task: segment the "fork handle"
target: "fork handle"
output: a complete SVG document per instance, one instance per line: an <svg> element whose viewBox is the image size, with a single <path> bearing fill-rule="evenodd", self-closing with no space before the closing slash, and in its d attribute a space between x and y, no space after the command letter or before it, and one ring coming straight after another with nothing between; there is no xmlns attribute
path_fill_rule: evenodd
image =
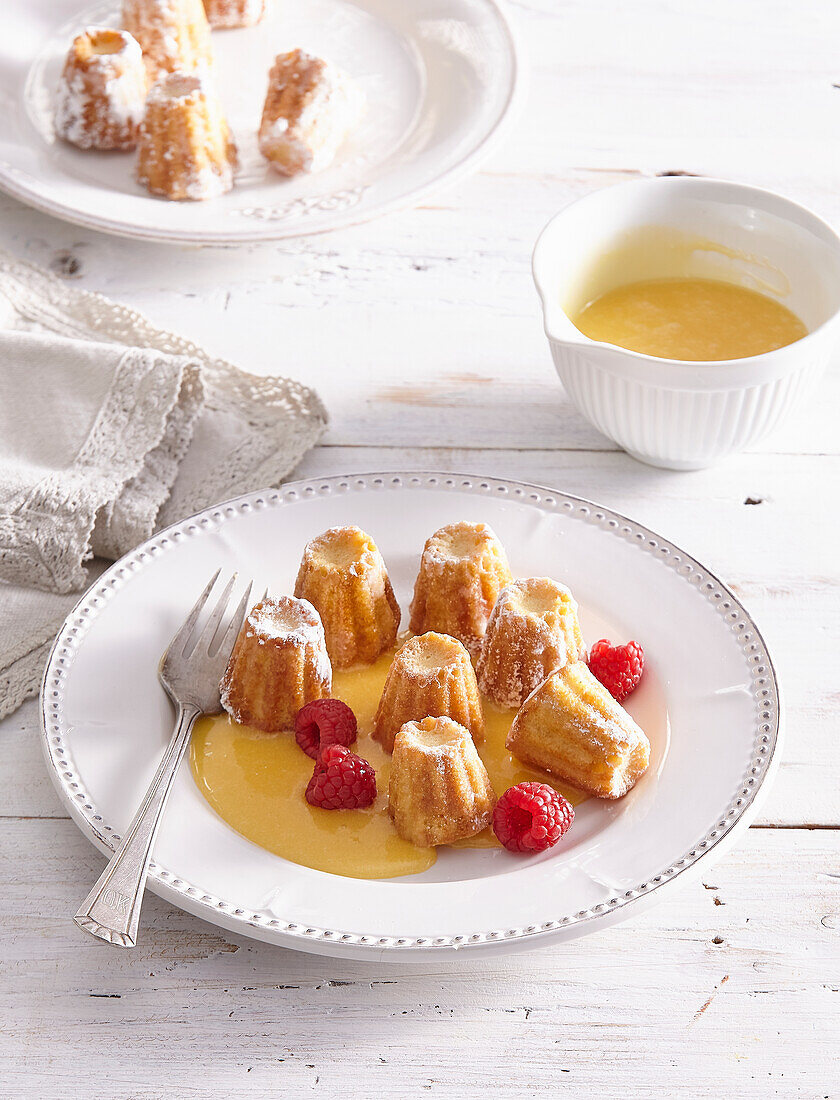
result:
<svg viewBox="0 0 840 1100"><path fill-rule="evenodd" d="M132 947L136 945L140 911L151 852L173 781L186 748L194 722L201 712L194 704L180 705L173 734L152 782L118 849L73 919L78 925L95 936L117 946Z"/></svg>

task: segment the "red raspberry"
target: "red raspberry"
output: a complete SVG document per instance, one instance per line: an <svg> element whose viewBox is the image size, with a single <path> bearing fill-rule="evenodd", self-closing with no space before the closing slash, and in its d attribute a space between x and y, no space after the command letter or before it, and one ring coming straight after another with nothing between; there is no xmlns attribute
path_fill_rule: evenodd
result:
<svg viewBox="0 0 840 1100"><path fill-rule="evenodd" d="M635 690L641 678L644 668L644 651L639 643L631 641L622 646L611 646L607 639L601 639L591 649L588 663L591 672L607 689L617 702L621 702Z"/></svg>
<svg viewBox="0 0 840 1100"><path fill-rule="evenodd" d="M375 771L368 761L352 753L342 745L332 744L325 747L321 752L312 777L306 789L305 796L309 804L326 809L347 809L367 807L377 798Z"/></svg>
<svg viewBox="0 0 840 1100"><path fill-rule="evenodd" d="M568 830L574 819L574 810L570 803L549 785L536 782L524 782L508 789L497 802L493 818L493 827L496 837L511 852L540 852L552 847Z"/></svg>
<svg viewBox="0 0 840 1100"><path fill-rule="evenodd" d="M331 744L338 744L348 746L355 741L357 734L357 721L352 709L339 699L320 699L309 702L300 709L295 720L295 738L300 748L310 757L317 760L320 749Z"/></svg>

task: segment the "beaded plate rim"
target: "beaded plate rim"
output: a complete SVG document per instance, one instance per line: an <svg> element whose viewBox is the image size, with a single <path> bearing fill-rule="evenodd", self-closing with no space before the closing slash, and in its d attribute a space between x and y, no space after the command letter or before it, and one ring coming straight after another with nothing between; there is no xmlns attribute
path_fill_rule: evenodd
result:
<svg viewBox="0 0 840 1100"><path fill-rule="evenodd" d="M228 929L303 950L352 949L357 957L389 950L465 949L505 944L536 947L574 928L572 935L592 931L607 917L647 898L693 867L731 835L735 826L756 811L758 791L763 791L781 742L782 703L776 671L759 628L734 593L703 565L677 545L618 512L581 497L538 484L462 473L408 470L310 478L239 496L208 508L161 531L115 563L94 582L67 617L53 645L43 679L40 702L42 745L54 785L82 831L107 851L114 852L121 838L104 820L73 769L63 714L65 683L88 628L103 607L129 577L184 540L233 518L262 508L290 506L302 500L352 492L416 489L504 497L596 526L652 555L699 591L726 621L737 640L751 676L751 692L756 711L751 761L732 796L707 832L675 861L644 882L592 907L537 924L507 929L484 929L446 937L367 936L335 929L311 927L253 910L246 910L209 894L152 861L149 870L149 885L168 900L215 924L223 919Z"/></svg>

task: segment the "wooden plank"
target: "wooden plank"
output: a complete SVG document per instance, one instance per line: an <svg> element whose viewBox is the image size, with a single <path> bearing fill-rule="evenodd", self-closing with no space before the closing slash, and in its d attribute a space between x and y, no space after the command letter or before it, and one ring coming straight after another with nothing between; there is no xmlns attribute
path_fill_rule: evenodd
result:
<svg viewBox="0 0 840 1100"><path fill-rule="evenodd" d="M144 909L141 945L133 953L110 949L75 930L68 916L103 863L69 821L2 822L0 832L5 868L0 913L4 934L0 994L4 1024L0 1039L6 1093L65 1100L69 1088L94 1083L111 1098L228 1097L244 1087L250 1096L300 1095L308 1089L325 1096L418 1095L478 1097L491 1088L508 1098L557 1095L563 1089L576 1096L834 1096L840 1068L837 1034L840 977L836 939L840 928L840 832L756 829L701 882L686 886L628 923L584 939L527 955L444 966L437 960L411 968L403 961L365 964L330 960L277 949L226 934L149 896Z"/></svg>
<svg viewBox="0 0 840 1100"><path fill-rule="evenodd" d="M525 0L527 39L534 72L534 102L558 107L554 126L528 126L518 147L528 151L527 165L551 170L561 158L567 163L591 165L660 165L666 155L672 168L739 178L765 173L776 181L792 176L837 179L837 162L823 140L835 108L837 68L825 36L837 32L838 13L822 3L797 10L777 0L762 5L755 0L712 0L699 9L645 2L636 7L617 7L608 0L565 4L560 12L551 0Z"/></svg>
<svg viewBox="0 0 840 1100"><path fill-rule="evenodd" d="M327 440L334 444L490 448L616 449L571 406L554 370L530 273L530 255L536 235L551 215L576 196L639 173L568 169L551 176L487 171L427 207L333 235L275 246L252 246L233 250L168 248L166 265L156 262L157 248L145 243L113 240L61 225L0 196L0 245L67 275L76 286L101 290L256 373L288 373L317 388L332 416ZM840 374L828 374L818 389L773 436L757 446L763 452L838 453L840 442L833 411L840 402ZM500 223L498 210L512 212Z"/></svg>

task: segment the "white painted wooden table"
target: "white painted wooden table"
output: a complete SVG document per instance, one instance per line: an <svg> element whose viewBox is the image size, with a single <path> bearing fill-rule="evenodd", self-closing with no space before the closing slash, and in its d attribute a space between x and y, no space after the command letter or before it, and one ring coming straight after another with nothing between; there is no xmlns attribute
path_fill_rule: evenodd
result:
<svg viewBox="0 0 840 1100"><path fill-rule="evenodd" d="M721 175L777 188L840 224L840 53L840 8L826 0L794 5L778 0L634 0L520 0L514 8L533 67L528 113L505 146L478 176L421 208L321 239L213 252L133 244L74 229L0 198L0 244L89 288L110 294L251 370L288 372L317 387L333 415L329 435L299 468L302 475L424 465L541 481L615 506L688 548L734 587L758 619L778 664L787 701L787 741L778 780L758 822L703 882L678 890L646 914L587 939L507 960L413 967L335 962L237 939L148 896L139 949L122 954L81 935L69 918L103 863L58 805L39 754L34 702L0 724L4 780L0 787L0 1095L29 1098L299 1096L478 1096L495 1086L500 1096L837 1097L840 1086L840 765L838 759L840 377L827 377L817 398L760 449L706 472L677 474L646 468L613 449L573 412L553 374L529 274L529 253L537 231L556 209L577 195L634 175L678 170Z"/></svg>

